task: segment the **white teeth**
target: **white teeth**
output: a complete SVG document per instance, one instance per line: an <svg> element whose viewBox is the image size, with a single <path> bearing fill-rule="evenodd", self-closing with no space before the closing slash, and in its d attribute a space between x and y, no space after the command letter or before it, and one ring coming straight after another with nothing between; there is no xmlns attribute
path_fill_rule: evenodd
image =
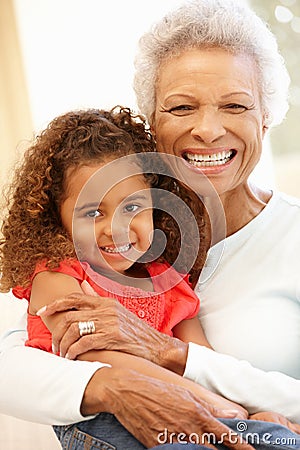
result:
<svg viewBox="0 0 300 450"><path fill-rule="evenodd" d="M232 156L233 152L232 150L228 151L224 151L213 154L203 154L185 153L185 159L191 164L197 167L201 167L214 166L222 165L228 162Z"/></svg>
<svg viewBox="0 0 300 450"><path fill-rule="evenodd" d="M122 253L127 251L131 248L131 244L130 243L119 247L101 247L102 250L108 253Z"/></svg>

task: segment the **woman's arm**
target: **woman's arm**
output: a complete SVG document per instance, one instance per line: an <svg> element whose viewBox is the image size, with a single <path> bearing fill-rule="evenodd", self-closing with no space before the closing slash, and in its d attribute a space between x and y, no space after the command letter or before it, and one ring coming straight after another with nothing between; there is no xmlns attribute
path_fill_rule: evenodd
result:
<svg viewBox="0 0 300 450"><path fill-rule="evenodd" d="M100 305L98 312L101 316L101 321L97 319L96 335L87 336L83 339L78 340L78 332L75 325L79 320L89 320L84 311L70 311L66 321L54 330L53 338L58 348L62 342L61 349L63 354L69 353L72 359L94 347L97 340L97 348L121 351L143 357L161 366L180 374L185 373L185 377L192 379L208 389L244 406L250 413L269 410L283 415L293 422L300 423L300 381L278 372L265 372L255 368L245 361L240 361L232 357L220 354L202 346L184 343L178 339L159 333L128 311L116 301L112 299ZM75 295L55 301L44 310L42 315L51 315L56 312L68 310L72 308L80 309L80 305L86 308L93 308L93 297L85 295ZM91 288L84 285L82 289L91 295ZM234 375L234 384L232 381Z"/></svg>
<svg viewBox="0 0 300 450"><path fill-rule="evenodd" d="M126 368L118 369L113 368L103 369L97 372L87 387L83 402L83 412L90 414L101 409L115 415L121 424L149 449L160 442L158 437L163 435L171 442L175 442L181 438L198 435L202 444L211 446L211 436L217 442L221 442L227 447L236 450L254 450L249 444L231 439L232 431L214 417L219 417L221 412L205 402L197 398L189 391L179 386L150 377Z"/></svg>
<svg viewBox="0 0 300 450"><path fill-rule="evenodd" d="M179 386L193 393L195 397L201 399L219 409L225 411L225 416L228 417L228 414L238 418L245 419L248 417L248 412L240 406L216 394L209 391L201 386L170 371L154 364L144 359L128 354L112 351L93 351L93 350L79 356L79 360L99 361L109 364L116 369L124 367L129 367L136 372L167 383L174 386Z"/></svg>
<svg viewBox="0 0 300 450"><path fill-rule="evenodd" d="M208 389L241 404L252 414L261 411L272 411L281 414L293 422L300 423L300 380L288 376L282 373L272 371L268 372L255 368L249 362L239 360L231 356L217 353L207 348L191 343L190 342L184 376L194 381L199 382ZM234 384L232 381L234 375Z"/></svg>
<svg viewBox="0 0 300 450"><path fill-rule="evenodd" d="M26 328L26 315L23 315L15 329L9 331L0 338L0 413L14 416L24 420L51 425L55 424L64 425L90 419L92 415L105 411L114 414L135 437L140 440L149 448L157 443L157 435L167 429L169 433L183 432L189 435L196 431L208 435L213 431L216 435L216 440L230 437L230 430L215 418L222 413L181 388L170 389L168 384L139 374L126 367L119 369L104 367L100 369L101 363L81 361L71 361L33 348L25 347L24 343L27 337ZM249 446L242 444L235 446L228 442L228 447L237 450L249 450ZM132 385L134 379L134 390Z"/></svg>
<svg viewBox="0 0 300 450"><path fill-rule="evenodd" d="M99 370L100 364L82 361L72 361L35 349L23 346L26 335L24 319L21 326L3 336L0 341L0 413L14 416L26 420L51 425L55 424L64 425L90 419L92 415L103 411L113 413L133 435L147 446L147 448L157 444L157 435L166 429L171 433L184 432L187 436L196 431L208 436L213 432L217 439L230 437L230 430L215 418L220 412L204 402L196 399L184 389L175 387L171 390L167 384L136 373L125 367L117 370L105 367ZM249 450L250 446L241 444L236 447L228 441L228 447L237 450Z"/></svg>
<svg viewBox="0 0 300 450"><path fill-rule="evenodd" d="M201 387L200 385L185 379L142 358L120 352L104 351L100 351L95 349L80 355L80 360L97 361L110 364L115 368L130 367L131 369L144 375L177 385L189 390L203 400L221 409L232 410L236 410L236 417L245 418L249 417L247 411L243 408ZM55 272L43 272L35 276L33 281L30 302L30 310L33 314L41 307L41 297L46 305L59 296L68 294L72 292L82 292L78 281L71 276ZM46 325L50 332L62 321L67 312L60 312L44 319ZM93 296L94 303L106 302L106 299ZM93 313L93 309L88 312L90 320L94 320ZM78 339L80 338L77 325ZM199 324L200 332L201 328Z"/></svg>
<svg viewBox="0 0 300 450"><path fill-rule="evenodd" d="M63 425L91 418L82 416L80 410L86 387L94 375L102 365L98 363L70 361L33 348L25 347L24 343L27 338L26 325L26 315L23 315L15 328L8 331L0 337L0 413L17 417L21 419L50 425L55 424Z"/></svg>

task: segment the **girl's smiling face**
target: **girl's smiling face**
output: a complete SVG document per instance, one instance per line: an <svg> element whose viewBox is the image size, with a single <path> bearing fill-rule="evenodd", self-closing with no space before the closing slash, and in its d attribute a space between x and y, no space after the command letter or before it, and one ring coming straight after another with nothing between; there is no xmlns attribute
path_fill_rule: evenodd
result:
<svg viewBox="0 0 300 450"><path fill-rule="evenodd" d="M106 164L99 164L91 166L85 165L71 171L67 177L67 196L61 205L61 220L66 230L73 239L75 247L80 259L86 261L97 271L114 270L123 275L150 247L153 230L152 205L151 188L142 174L126 176L123 171L119 181L110 183L111 187L105 192L101 191L101 183L108 174L98 175L98 171L103 168Z"/></svg>
<svg viewBox="0 0 300 450"><path fill-rule="evenodd" d="M159 151L179 156L184 162L189 179L193 181L193 188L201 193L201 174L206 175L220 196L227 193L246 183L249 176L260 158L262 146L262 139L266 129L262 112L255 67L251 58L241 54L234 55L220 48L212 49L192 49L184 51L178 56L163 62L160 68L156 88L156 108L152 125Z"/></svg>

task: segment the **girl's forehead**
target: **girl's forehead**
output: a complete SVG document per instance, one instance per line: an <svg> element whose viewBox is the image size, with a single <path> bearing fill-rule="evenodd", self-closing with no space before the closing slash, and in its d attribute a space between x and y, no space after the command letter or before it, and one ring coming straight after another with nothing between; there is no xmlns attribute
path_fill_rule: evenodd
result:
<svg viewBox="0 0 300 450"><path fill-rule="evenodd" d="M65 192L67 197L86 198L98 197L110 191L114 188L125 191L129 190L131 191L149 188L150 184L140 167L136 166L123 164L120 168L106 163L96 163L98 164L86 165L82 165L79 167L75 167L66 174Z"/></svg>

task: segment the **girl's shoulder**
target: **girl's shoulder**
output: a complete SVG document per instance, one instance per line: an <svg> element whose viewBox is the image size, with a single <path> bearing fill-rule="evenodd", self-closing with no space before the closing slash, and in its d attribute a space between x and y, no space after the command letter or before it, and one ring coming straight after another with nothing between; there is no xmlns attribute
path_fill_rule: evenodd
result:
<svg viewBox="0 0 300 450"><path fill-rule="evenodd" d="M76 278L80 275L80 276L84 273L84 269L81 263L77 259L73 258L70 258L63 260L57 265L53 267L49 261L45 259L37 263L33 274L30 281L32 281L35 276L39 273L44 272L56 272L65 274L70 275Z"/></svg>
<svg viewBox="0 0 300 450"><path fill-rule="evenodd" d="M85 273L84 269L81 264L77 259L70 258L60 262L57 266L51 268L51 265L47 259L44 259L38 262L28 284L25 286L16 286L11 290L14 296L20 299L25 299L29 301L31 293L33 279L40 273L47 272L61 273L83 281L85 278Z"/></svg>

